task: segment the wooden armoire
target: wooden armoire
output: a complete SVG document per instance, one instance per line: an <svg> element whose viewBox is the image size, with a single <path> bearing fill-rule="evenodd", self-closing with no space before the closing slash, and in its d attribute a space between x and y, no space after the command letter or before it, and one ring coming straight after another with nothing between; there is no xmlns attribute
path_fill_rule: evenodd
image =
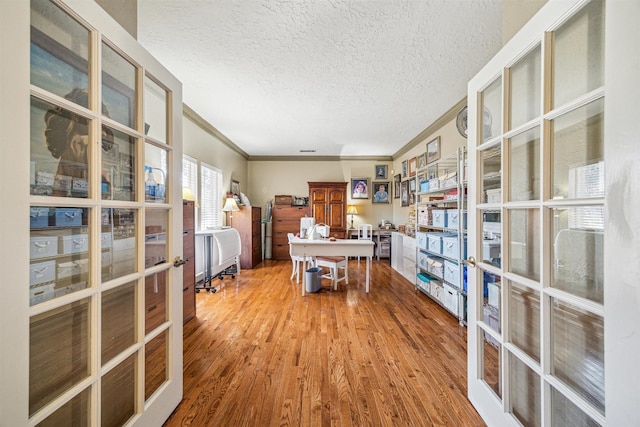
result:
<svg viewBox="0 0 640 427"><path fill-rule="evenodd" d="M241 246L240 265L242 269L251 269L261 262L262 258L261 207L251 206L240 206L240 211L233 212L232 225L240 234ZM230 213L227 213L226 223L230 225Z"/></svg>
<svg viewBox="0 0 640 427"><path fill-rule="evenodd" d="M347 226L346 212L347 206L347 182L308 182L309 190L309 215L315 218L316 224L323 223L330 226L330 236L342 239L346 238Z"/></svg>

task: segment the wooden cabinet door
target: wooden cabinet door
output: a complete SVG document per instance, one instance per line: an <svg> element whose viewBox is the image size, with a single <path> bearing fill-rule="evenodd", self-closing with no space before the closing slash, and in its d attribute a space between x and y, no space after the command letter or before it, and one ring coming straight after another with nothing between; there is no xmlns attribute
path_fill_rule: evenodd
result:
<svg viewBox="0 0 640 427"><path fill-rule="evenodd" d="M345 225L346 211L346 190L344 189L334 188L336 189L329 189L329 201L327 209L328 222L324 221L333 229L337 229L342 230L346 229Z"/></svg>
<svg viewBox="0 0 640 427"><path fill-rule="evenodd" d="M310 198L311 202L310 204L311 216L315 218L317 224L322 223L328 224L329 220L327 217L327 205L329 200L328 193L326 188L314 188L310 190Z"/></svg>

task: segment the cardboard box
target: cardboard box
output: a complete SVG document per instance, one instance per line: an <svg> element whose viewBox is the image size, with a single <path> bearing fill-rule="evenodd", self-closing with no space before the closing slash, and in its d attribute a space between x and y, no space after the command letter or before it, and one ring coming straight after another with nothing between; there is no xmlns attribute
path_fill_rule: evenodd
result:
<svg viewBox="0 0 640 427"><path fill-rule="evenodd" d="M54 256L58 254L58 236L37 236L35 237L30 237L30 259L36 259Z"/></svg>
<svg viewBox="0 0 640 427"><path fill-rule="evenodd" d="M55 261L47 261L45 262L30 264L29 269L30 281L30 285L35 285L43 283L51 282L55 280Z"/></svg>
<svg viewBox="0 0 640 427"><path fill-rule="evenodd" d="M292 204L293 199L291 195L277 195L273 197L275 198L274 203L276 205L287 205L291 206Z"/></svg>

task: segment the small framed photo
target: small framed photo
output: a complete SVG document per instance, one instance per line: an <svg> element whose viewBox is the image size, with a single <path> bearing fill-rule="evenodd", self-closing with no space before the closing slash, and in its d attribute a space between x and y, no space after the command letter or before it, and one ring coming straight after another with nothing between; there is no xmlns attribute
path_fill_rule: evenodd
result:
<svg viewBox="0 0 640 427"><path fill-rule="evenodd" d="M406 180L401 182L401 206L405 207L410 205L409 204L409 188L408 181Z"/></svg>
<svg viewBox="0 0 640 427"><path fill-rule="evenodd" d="M427 164L429 164L439 159L440 159L440 138L439 136L426 144L426 150Z"/></svg>
<svg viewBox="0 0 640 427"><path fill-rule="evenodd" d="M422 169L426 167L427 165L426 152L417 156L417 167L418 169Z"/></svg>
<svg viewBox="0 0 640 427"><path fill-rule="evenodd" d="M230 192L234 195L240 196L240 185L239 181L233 180L231 182Z"/></svg>
<svg viewBox="0 0 640 427"><path fill-rule="evenodd" d="M416 175L417 165L417 158L415 157L409 159L409 176L412 177Z"/></svg>
<svg viewBox="0 0 640 427"><path fill-rule="evenodd" d="M375 179L387 179L387 165L376 165L375 168Z"/></svg>
<svg viewBox="0 0 640 427"><path fill-rule="evenodd" d="M368 187L369 189L369 178L351 178L351 189L352 193L351 198L354 199L369 199Z"/></svg>
<svg viewBox="0 0 640 427"><path fill-rule="evenodd" d="M390 203L389 188L390 190L389 184L391 184L388 181L384 182L373 182L374 193L373 196L372 203Z"/></svg>
<svg viewBox="0 0 640 427"><path fill-rule="evenodd" d="M416 191L416 179L415 177L409 179L409 192L411 193L415 193Z"/></svg>
<svg viewBox="0 0 640 427"><path fill-rule="evenodd" d="M427 168L427 178L430 179L437 178L437 167L436 165L432 165Z"/></svg>
<svg viewBox="0 0 640 427"><path fill-rule="evenodd" d="M402 163L402 178L406 178L408 175L408 161L406 160L405 159Z"/></svg>
<svg viewBox="0 0 640 427"><path fill-rule="evenodd" d="M401 174L398 174L394 176L394 199L398 199L400 198L401 188Z"/></svg>

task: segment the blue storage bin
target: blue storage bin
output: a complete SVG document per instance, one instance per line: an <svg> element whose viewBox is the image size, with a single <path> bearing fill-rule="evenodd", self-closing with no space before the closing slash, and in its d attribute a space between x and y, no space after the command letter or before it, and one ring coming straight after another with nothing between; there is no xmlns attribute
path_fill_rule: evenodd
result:
<svg viewBox="0 0 640 427"><path fill-rule="evenodd" d="M82 224L82 208L57 208L55 211L54 225L57 226L66 226L64 227L81 226Z"/></svg>
<svg viewBox="0 0 640 427"><path fill-rule="evenodd" d="M36 228L47 227L49 224L50 208L44 207L30 207L30 228Z"/></svg>

